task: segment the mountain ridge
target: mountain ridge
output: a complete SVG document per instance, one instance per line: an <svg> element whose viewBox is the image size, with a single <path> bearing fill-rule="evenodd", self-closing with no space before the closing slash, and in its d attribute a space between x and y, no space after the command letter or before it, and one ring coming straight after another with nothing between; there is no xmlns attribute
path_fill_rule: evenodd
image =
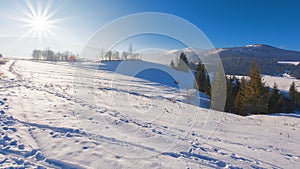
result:
<svg viewBox="0 0 300 169"><path fill-rule="evenodd" d="M249 69L249 66L253 59L255 59L262 74L281 76L284 73L289 73L296 78L300 78L300 65L284 64L278 63L279 61L298 62L300 61L300 51L289 50L283 49L269 45L263 44L252 44L244 46L234 47L217 48L206 50L198 50L194 51L190 48L187 48L169 51L169 55L171 53L174 55L179 56L180 52L185 52L187 56L189 61L192 65L196 65L203 60L219 56L223 63L226 74L244 75L248 73Z"/></svg>
<svg viewBox="0 0 300 169"><path fill-rule="evenodd" d="M299 61L300 59L300 52L298 51L283 49L269 45L263 44L254 44L250 45L235 47L231 47L219 48L211 49L207 51L204 52L204 56L208 56L213 53L214 54L217 52L221 58L224 57L230 56L241 57L251 57L257 59L272 59L288 61Z"/></svg>

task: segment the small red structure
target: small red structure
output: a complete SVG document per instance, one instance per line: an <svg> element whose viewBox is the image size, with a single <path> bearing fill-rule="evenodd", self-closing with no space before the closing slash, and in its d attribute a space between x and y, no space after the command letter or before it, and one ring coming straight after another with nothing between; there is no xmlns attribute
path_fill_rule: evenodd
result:
<svg viewBox="0 0 300 169"><path fill-rule="evenodd" d="M75 57L76 56L71 55L73 56L69 56L68 61L74 62L76 60Z"/></svg>

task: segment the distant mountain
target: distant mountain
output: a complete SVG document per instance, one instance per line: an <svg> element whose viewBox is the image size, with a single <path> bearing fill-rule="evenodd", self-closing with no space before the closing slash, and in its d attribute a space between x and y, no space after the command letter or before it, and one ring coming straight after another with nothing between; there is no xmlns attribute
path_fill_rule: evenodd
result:
<svg viewBox="0 0 300 169"><path fill-rule="evenodd" d="M249 57L254 58L258 60L263 59L270 59L274 60L275 59L279 61L300 61L300 52L289 50L282 49L262 44L252 44L254 45L250 45L239 47L222 48L218 48L206 51L202 53L204 56L208 56L214 54L218 54L221 58L230 57L240 57L238 58Z"/></svg>
<svg viewBox="0 0 300 169"><path fill-rule="evenodd" d="M218 48L207 50L198 50L194 51L190 48L168 51L168 52L178 56L181 52L185 52L189 60L192 64L196 64L201 62L199 56L206 59L215 56L219 56L222 60L225 71L228 74L232 74L243 75L248 73L248 68L252 60L255 59L257 62L260 70L262 74L276 75L280 75L284 73L288 72L297 78L300 78L300 65L284 64L277 63L280 61L291 61L300 62L300 52L296 51L282 49L267 45L263 44L254 44L250 45L238 47Z"/></svg>

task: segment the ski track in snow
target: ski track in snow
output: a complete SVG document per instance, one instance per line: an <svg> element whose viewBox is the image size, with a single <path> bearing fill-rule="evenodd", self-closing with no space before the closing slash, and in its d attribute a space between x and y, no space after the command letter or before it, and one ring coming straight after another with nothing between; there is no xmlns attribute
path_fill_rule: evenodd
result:
<svg viewBox="0 0 300 169"><path fill-rule="evenodd" d="M0 67L5 76L1 80L0 92L1 96L0 107L1 130L0 147L0 167L33 168L134 168L138 166L142 168L296 168L300 165L299 134L299 119L290 117L268 116L259 116L243 117L211 111L182 103L183 94L177 90L139 79L133 79L129 82L129 77L101 70L96 71L89 68L76 68L75 64L69 63L37 62L18 60L9 62ZM121 102L123 98L132 99L131 105ZM161 112L154 120L148 121L153 117L149 113ZM81 87L86 88L88 95L80 95ZM82 73L82 81L73 78ZM112 85L110 81L113 75L116 79ZM197 112L197 115L190 115L186 113ZM75 69L84 69L77 74ZM137 113L132 110L133 107L142 114ZM96 99L87 99L92 95ZM114 105L111 98L118 104ZM74 84L81 86L74 88ZM177 117L181 118L174 122Z"/></svg>

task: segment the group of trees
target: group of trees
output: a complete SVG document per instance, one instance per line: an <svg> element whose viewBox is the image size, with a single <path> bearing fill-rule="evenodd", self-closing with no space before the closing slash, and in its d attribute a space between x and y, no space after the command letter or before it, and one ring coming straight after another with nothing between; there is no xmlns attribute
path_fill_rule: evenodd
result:
<svg viewBox="0 0 300 169"><path fill-rule="evenodd" d="M103 61L121 60L136 60L141 58L141 55L138 53L130 53L126 51L121 52L117 51L112 51L111 50L107 51L107 52L100 55L100 60Z"/></svg>
<svg viewBox="0 0 300 169"><path fill-rule="evenodd" d="M294 77L299 79L300 77L300 64L296 65L293 65L293 67L290 72L290 76L291 75Z"/></svg>
<svg viewBox="0 0 300 169"><path fill-rule="evenodd" d="M257 62L257 66L262 74L279 75L283 74L284 72L288 71L290 75L296 78L300 78L300 64L296 65L290 64L282 64L278 63L279 60L275 58L276 59L265 58L261 58L256 60ZM241 57L231 56L227 56L221 58L225 70L227 74L244 75L249 73L248 65L250 65L253 59L252 57L247 57L239 56Z"/></svg>
<svg viewBox="0 0 300 169"><path fill-rule="evenodd" d="M209 96L211 95L211 87L210 78L208 72L207 72L204 64L203 63L199 63L199 64L195 66L195 65L192 66L189 62L187 57L185 53L182 52L176 60L176 65L173 60L171 60L170 65L173 69L183 71L188 71L192 68L190 67L196 67L194 71L195 81L195 89L196 87L199 91L203 92Z"/></svg>
<svg viewBox="0 0 300 169"><path fill-rule="evenodd" d="M122 52L110 50L106 52L104 52L104 50L101 51L100 56L100 60L103 61L120 60L134 60L141 59L141 55L139 53L135 52L134 51L133 47L130 43L127 51L124 51Z"/></svg>
<svg viewBox="0 0 300 169"><path fill-rule="evenodd" d="M290 85L289 93L280 92L276 83L271 87L265 85L261 75L256 61L252 60L248 68L248 76L240 79L234 76L226 76L222 64L218 64L212 83L211 84L209 75L205 68L205 65L201 63L198 64L194 72L195 78L195 84L198 90L207 94L211 99L211 107L214 109L241 115L245 116L253 114L266 114L284 112L292 112L295 110L300 110L300 94L297 90L295 82ZM177 70L188 71L189 69L189 63L185 54L181 52L176 66L172 59L170 66ZM227 90L224 93L225 105L217 105L223 101L217 99L222 99L222 90Z"/></svg>
<svg viewBox="0 0 300 169"><path fill-rule="evenodd" d="M173 60L171 60L170 65L172 68L177 70L184 71L186 72L190 70L189 66L189 62L185 53L182 52L177 60L177 61L176 65Z"/></svg>
<svg viewBox="0 0 300 169"><path fill-rule="evenodd" d="M196 87L199 91L203 92L209 96L210 96L211 92L211 88L209 75L206 70L205 65L201 63L199 63L194 73L195 77L195 83Z"/></svg>
<svg viewBox="0 0 300 169"><path fill-rule="evenodd" d="M244 78L244 76L241 80L233 76L227 77L227 94L225 106L225 111L241 115L262 114L266 114L284 112L291 112L296 109L300 109L300 105L299 101L300 95L298 91L294 82L291 84L288 95L279 91L276 82L272 88L265 85L258 69L255 61L252 61L249 71L248 79Z"/></svg>
<svg viewBox="0 0 300 169"><path fill-rule="evenodd" d="M71 52L67 51L63 52L55 52L51 50L48 48L49 49L41 50L36 50L38 49L33 50L32 55L33 60L40 60L57 61L68 61L66 60L72 61L76 60L77 57L78 59L78 54L76 55Z"/></svg>

